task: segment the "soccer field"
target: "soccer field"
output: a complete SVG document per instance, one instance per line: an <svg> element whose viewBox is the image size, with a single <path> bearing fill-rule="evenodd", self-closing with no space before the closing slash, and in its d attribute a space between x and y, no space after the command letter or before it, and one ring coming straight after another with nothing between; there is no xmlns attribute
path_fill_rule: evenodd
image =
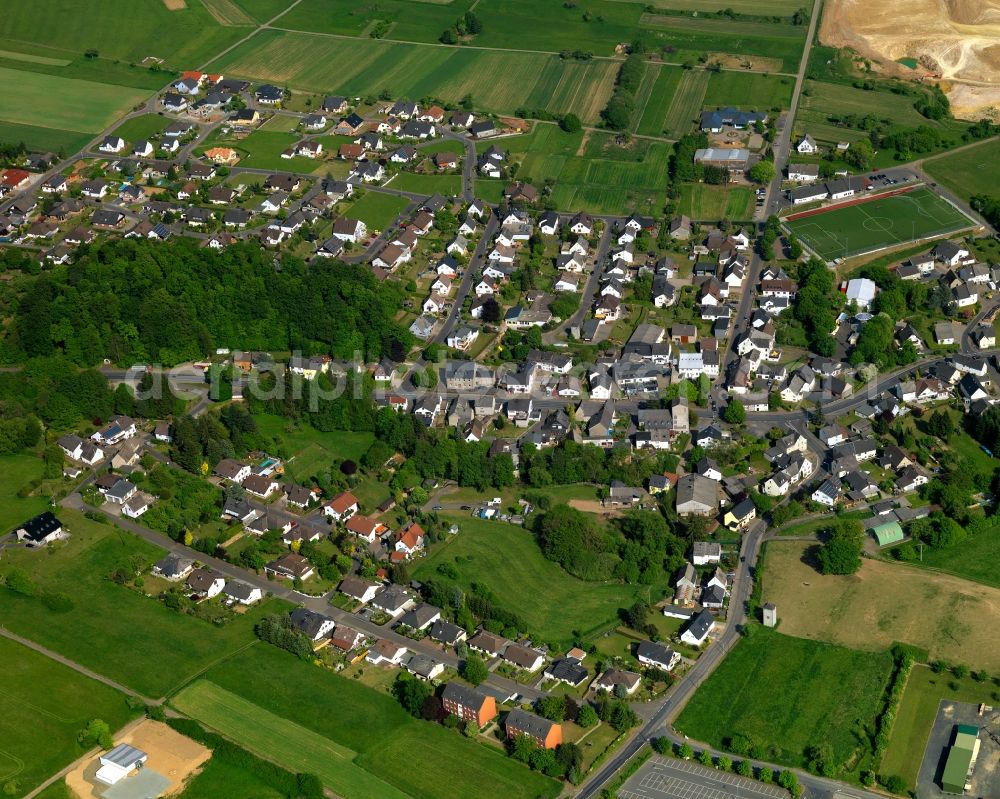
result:
<svg viewBox="0 0 1000 799"><path fill-rule="evenodd" d="M827 261L854 256L910 242L947 234L974 226L975 222L927 187L919 187L912 191L830 210L785 221L785 227L802 241L805 246Z"/></svg>

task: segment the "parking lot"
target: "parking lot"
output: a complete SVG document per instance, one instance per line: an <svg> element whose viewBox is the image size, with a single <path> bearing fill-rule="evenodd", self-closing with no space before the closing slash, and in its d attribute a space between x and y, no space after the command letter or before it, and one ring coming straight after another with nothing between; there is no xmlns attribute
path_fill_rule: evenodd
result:
<svg viewBox="0 0 1000 799"><path fill-rule="evenodd" d="M1000 734L1000 712L991 709L980 716L978 705L945 699L940 701L936 718L925 748L919 774L916 796L920 799L940 799L945 796L940 783L945 761L951 744L955 725L966 724L980 729L980 749L972 779L972 790L967 794L972 797L996 797L1000 786L1000 747L987 731Z"/></svg>
<svg viewBox="0 0 1000 799"><path fill-rule="evenodd" d="M693 762L660 757L653 757L634 774L617 793L618 799L660 799L665 796L674 799L729 799L733 797L740 799L787 799L788 793L779 787L762 783L755 780L705 767Z"/></svg>

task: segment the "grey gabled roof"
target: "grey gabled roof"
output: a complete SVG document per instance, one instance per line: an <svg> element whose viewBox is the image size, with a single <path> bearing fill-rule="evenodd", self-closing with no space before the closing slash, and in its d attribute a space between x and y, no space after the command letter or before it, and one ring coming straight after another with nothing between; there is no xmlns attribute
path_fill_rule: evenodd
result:
<svg viewBox="0 0 1000 799"><path fill-rule="evenodd" d="M456 702L460 706L472 708L478 711L486 700L488 695L474 688L468 687L455 682L450 682L446 684L442 693L442 699Z"/></svg>
<svg viewBox="0 0 1000 799"><path fill-rule="evenodd" d="M121 767L132 766L148 756L145 752L128 744L123 743L116 746L109 751L101 755L101 760Z"/></svg>
<svg viewBox="0 0 1000 799"><path fill-rule="evenodd" d="M506 716L505 723L509 736L512 727L517 732L526 734L532 737L544 740L547 736L549 731L555 723L529 712L516 708Z"/></svg>
<svg viewBox="0 0 1000 799"><path fill-rule="evenodd" d="M697 639L702 640L708 633L714 622L712 615L707 611L703 610L691 620L685 631L690 631Z"/></svg>
<svg viewBox="0 0 1000 799"><path fill-rule="evenodd" d="M664 664L669 664L674 656L674 652L668 647L659 643L648 641L640 641L637 647L636 653L637 657L646 658Z"/></svg>
<svg viewBox="0 0 1000 799"><path fill-rule="evenodd" d="M333 621L324 615L301 607L292 611L290 615L291 622L294 627L312 638L316 637L325 622Z"/></svg>

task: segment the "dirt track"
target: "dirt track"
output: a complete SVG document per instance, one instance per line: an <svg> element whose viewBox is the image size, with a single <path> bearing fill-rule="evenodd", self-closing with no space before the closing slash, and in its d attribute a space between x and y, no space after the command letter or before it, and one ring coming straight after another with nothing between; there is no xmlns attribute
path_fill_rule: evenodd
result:
<svg viewBox="0 0 1000 799"><path fill-rule="evenodd" d="M1000 3L995 0L877 0L871 3L860 0L830 0L826 7L820 30L820 41L826 45L852 48L865 57L878 62L877 69L884 73L911 77L932 73L934 64L938 68L942 87L948 95L955 115L968 118L1000 116ZM919 59L928 69L912 70L894 62L901 58Z"/></svg>

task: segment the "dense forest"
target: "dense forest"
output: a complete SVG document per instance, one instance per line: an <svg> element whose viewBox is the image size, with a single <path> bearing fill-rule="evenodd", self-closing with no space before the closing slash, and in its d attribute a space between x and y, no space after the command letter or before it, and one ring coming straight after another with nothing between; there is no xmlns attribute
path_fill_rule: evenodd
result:
<svg viewBox="0 0 1000 799"><path fill-rule="evenodd" d="M252 244L238 244L219 252L199 247L197 242L179 238L163 244L134 239L107 241L82 250L74 264L30 277L14 306L12 321L0 347L0 360L17 364L28 358L62 354L79 366L94 366L106 358L123 365L146 360L168 365L205 357L216 348L299 352L349 358L358 352L370 361L391 353L402 356L411 335L393 321L402 301L396 282L379 283L367 268L337 262L312 266L284 253L280 259Z"/></svg>

